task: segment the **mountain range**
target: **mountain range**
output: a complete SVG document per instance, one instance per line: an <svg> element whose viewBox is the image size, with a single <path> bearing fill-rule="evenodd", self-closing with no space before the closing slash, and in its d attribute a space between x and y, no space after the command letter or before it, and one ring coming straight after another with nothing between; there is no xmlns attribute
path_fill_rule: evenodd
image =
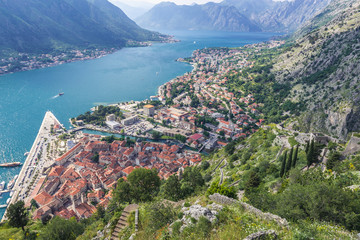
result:
<svg viewBox="0 0 360 240"><path fill-rule="evenodd" d="M153 29L186 29L228 31L236 31L240 32L259 31L290 32L295 30L301 25L311 18L329 4L331 0L302 0L275 2L271 0L261 0L257 1L245 0L225 0L220 3L209 3L202 5L192 4L194 5L178 5L168 2L164 2L154 6L151 10L135 20L141 26Z"/></svg>
<svg viewBox="0 0 360 240"><path fill-rule="evenodd" d="M225 6L214 3L209 3L202 5L195 4L190 6L188 5L177 5L171 2L164 2L155 6L148 12L136 20L139 25L146 28L153 29L187 30L215 30L248 32L261 31L259 27L248 19L245 15L241 14L234 6Z"/></svg>
<svg viewBox="0 0 360 240"><path fill-rule="evenodd" d="M82 48L93 47L124 47L129 40L136 41L140 41L159 40L160 34L142 29L136 23L131 20L117 7L105 0L64 0L60 1L56 0L0 0L0 50L32 53L47 52L57 49L71 48L78 47Z"/></svg>

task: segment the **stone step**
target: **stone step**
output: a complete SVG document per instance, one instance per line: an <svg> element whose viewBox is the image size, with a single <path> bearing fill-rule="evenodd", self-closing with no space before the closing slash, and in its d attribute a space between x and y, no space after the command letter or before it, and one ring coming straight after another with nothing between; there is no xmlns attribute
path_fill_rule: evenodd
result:
<svg viewBox="0 0 360 240"><path fill-rule="evenodd" d="M127 225L128 225L127 221L120 219L118 222L118 224Z"/></svg>
<svg viewBox="0 0 360 240"><path fill-rule="evenodd" d="M117 224L117 228L118 227L122 229L127 226L126 224L118 222L120 223Z"/></svg>
<svg viewBox="0 0 360 240"><path fill-rule="evenodd" d="M111 239L112 240L119 240L119 239L118 235L116 235L112 234Z"/></svg>

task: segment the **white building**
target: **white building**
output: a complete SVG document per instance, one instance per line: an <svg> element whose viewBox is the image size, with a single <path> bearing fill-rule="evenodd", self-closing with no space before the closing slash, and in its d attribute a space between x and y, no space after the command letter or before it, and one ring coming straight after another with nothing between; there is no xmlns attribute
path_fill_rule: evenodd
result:
<svg viewBox="0 0 360 240"><path fill-rule="evenodd" d="M121 121L121 123L125 126L131 125L135 123L138 119L137 116L133 116L128 118L127 118Z"/></svg>
<svg viewBox="0 0 360 240"><path fill-rule="evenodd" d="M116 129L120 129L120 123L119 123L115 121L106 121L107 126L112 129L115 130Z"/></svg>

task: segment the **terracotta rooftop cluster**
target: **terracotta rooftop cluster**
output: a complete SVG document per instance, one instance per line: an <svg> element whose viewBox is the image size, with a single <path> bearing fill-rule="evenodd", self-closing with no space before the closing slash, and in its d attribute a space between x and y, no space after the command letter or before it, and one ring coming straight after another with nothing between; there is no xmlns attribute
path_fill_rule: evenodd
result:
<svg viewBox="0 0 360 240"><path fill-rule="evenodd" d="M106 207L111 199L111 194L119 178L126 178L134 169L142 167L149 169L157 169L158 173L161 178L166 179L171 175L186 167L201 163L201 156L198 154L182 150L179 146L175 145L170 146L166 144L145 142L137 142L131 146L125 141L115 141L110 144L99 140L90 135L85 137L69 151L55 161L55 166L50 169L45 183L41 182L42 187L36 188L38 192L35 195L34 199L39 207L34 214L34 218L39 218L45 215L58 215L66 218L75 217L79 219L88 217L96 211L95 204L100 204ZM96 156L98 156L98 161L95 160Z"/></svg>

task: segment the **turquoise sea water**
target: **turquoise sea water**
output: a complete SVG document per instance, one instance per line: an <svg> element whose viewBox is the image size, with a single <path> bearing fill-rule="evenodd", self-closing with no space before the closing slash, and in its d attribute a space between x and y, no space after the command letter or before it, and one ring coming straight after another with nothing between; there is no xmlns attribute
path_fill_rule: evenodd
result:
<svg viewBox="0 0 360 240"><path fill-rule="evenodd" d="M183 32L169 32L182 42L171 44L155 44L151 47L141 48L127 48L102 58L87 61L70 63L54 67L0 76L0 162L11 161L25 161L24 153L30 150L46 111L50 109L64 125L68 126L68 119L86 111L95 105L133 100L142 100L156 94L159 86L175 77L183 74L192 70L190 65L174 61L180 57L189 57L195 49L207 47L234 47L268 40L276 34L270 33L238 33L181 31ZM21 167L8 169L0 168L0 182L4 180L7 182L20 172ZM9 195L4 193L0 198L0 204L5 203ZM66 93L61 97L54 97L60 92ZM0 209L1 217L5 209Z"/></svg>

